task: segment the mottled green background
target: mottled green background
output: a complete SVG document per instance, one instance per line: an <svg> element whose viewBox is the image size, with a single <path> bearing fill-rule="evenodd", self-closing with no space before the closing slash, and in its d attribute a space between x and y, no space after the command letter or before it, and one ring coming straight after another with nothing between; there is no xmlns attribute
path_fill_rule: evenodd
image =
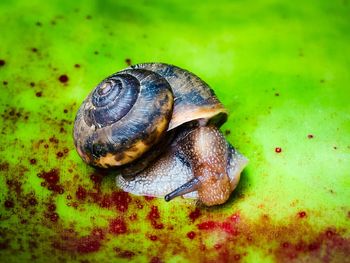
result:
<svg viewBox="0 0 350 263"><path fill-rule="evenodd" d="M16 1L0 0L0 107L1 121L0 160L0 259L5 262L99 262L103 261L168 262L290 262L350 262L350 103L350 4L348 0L326 1L156 1ZM250 159L237 190L227 204L216 208L196 207L195 202L179 198L171 202L123 194L115 187L113 174L95 170L85 165L75 152L71 135L74 116L81 102L94 86L105 77L127 66L130 61L134 63L159 61L174 64L192 71L210 84L231 114L223 128L228 140Z"/></svg>

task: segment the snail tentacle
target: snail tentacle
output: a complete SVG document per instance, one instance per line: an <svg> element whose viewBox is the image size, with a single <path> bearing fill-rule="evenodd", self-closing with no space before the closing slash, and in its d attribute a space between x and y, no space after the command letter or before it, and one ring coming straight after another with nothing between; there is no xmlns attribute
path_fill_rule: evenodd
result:
<svg viewBox="0 0 350 263"><path fill-rule="evenodd" d="M198 190L198 189L200 185L200 181L197 177L193 177L192 179L179 187L164 197L165 201L169 202L170 201L176 197L184 195L192 192Z"/></svg>

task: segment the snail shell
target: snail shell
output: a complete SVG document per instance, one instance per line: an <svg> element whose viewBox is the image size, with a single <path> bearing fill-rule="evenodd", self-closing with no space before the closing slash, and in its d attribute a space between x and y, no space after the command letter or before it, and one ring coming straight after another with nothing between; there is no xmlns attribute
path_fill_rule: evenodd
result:
<svg viewBox="0 0 350 263"><path fill-rule="evenodd" d="M153 173L149 170L160 164L171 167L178 156L186 161L182 167L189 167L191 175L183 178L192 177L182 190L167 196L168 200L191 191L197 191L201 200L201 193L213 176L218 176L217 172L200 181L191 179L198 177L200 173L210 174L210 170L218 165L210 162L213 158L219 160L223 155L225 164L221 166L220 176L228 173L227 162L233 154L229 149L229 145L217 128L227 120L227 112L208 85L195 75L185 70L175 66L159 63L146 63L132 66L108 77L99 84L86 98L79 109L74 123L74 142L78 153L84 161L91 165L105 168L112 167L126 168L122 174L134 175L134 178L140 178L147 173L150 180L155 173L160 174L155 169ZM201 149L203 142L197 143L199 135L206 131L211 131L205 150ZM127 181L117 183L123 188L136 194L141 191L132 191ZM202 154L209 150L214 150L214 156L205 161ZM225 194L221 201L214 202L210 201L204 203L211 205L226 201L229 194ZM233 191L232 187L228 184L220 188L229 193ZM143 188L139 181L135 189ZM148 192L140 194L157 195ZM167 158L162 157L163 152ZM198 168L199 163L202 168Z"/></svg>

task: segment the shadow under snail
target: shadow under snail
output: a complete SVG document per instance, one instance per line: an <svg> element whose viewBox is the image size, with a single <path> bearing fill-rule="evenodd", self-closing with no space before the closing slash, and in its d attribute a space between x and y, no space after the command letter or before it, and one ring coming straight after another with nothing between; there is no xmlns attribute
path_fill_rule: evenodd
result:
<svg viewBox="0 0 350 263"><path fill-rule="evenodd" d="M219 128L227 120L227 111L215 95L212 89L198 77L188 71L175 66L161 63L146 63L132 66L110 76L101 82L87 97L78 110L74 125L74 142L78 153L85 162L91 165L104 168L115 167L119 174L116 179L117 185L125 191L138 195L157 196L164 196L167 202L175 197L180 196L198 199L203 204L209 206L221 204L227 201L231 193L237 186L241 172L247 163L247 159L233 148L225 139Z"/></svg>

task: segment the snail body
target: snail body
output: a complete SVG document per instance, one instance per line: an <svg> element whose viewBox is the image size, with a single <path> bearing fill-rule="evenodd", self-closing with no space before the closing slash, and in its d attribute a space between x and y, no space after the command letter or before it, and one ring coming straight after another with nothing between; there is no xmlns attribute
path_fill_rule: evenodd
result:
<svg viewBox="0 0 350 263"><path fill-rule="evenodd" d="M227 119L227 112L208 85L195 75L185 70L175 66L159 63L146 63L132 66L105 79L89 94L79 109L74 123L74 142L78 153L87 164L104 168L116 167L122 175L117 177L117 184L126 191L139 195L162 196L168 201L177 196L184 195L188 197L197 198L208 206L224 203L238 183L240 174L246 164L247 160L240 154L226 141L219 128Z"/></svg>

